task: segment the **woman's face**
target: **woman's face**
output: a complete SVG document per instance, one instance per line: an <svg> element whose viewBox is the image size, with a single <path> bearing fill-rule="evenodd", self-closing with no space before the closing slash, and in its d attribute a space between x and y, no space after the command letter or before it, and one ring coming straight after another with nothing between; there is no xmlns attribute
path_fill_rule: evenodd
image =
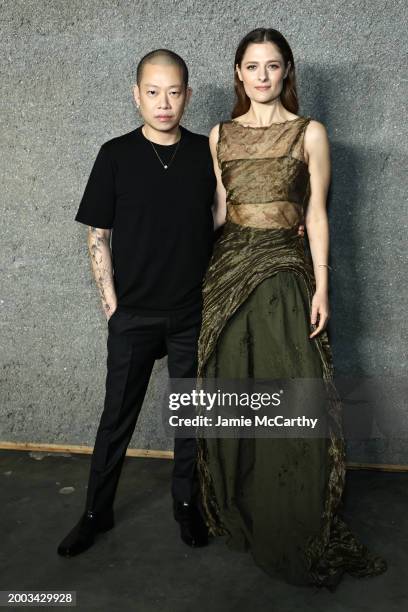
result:
<svg viewBox="0 0 408 612"><path fill-rule="evenodd" d="M285 71L284 60L277 46L269 41L263 43L253 43L249 44L245 52L240 66L236 66L237 73L239 78L242 82L247 96L252 100L262 103L266 103L271 101L279 96L283 87L283 80L286 76L290 68L289 63Z"/></svg>

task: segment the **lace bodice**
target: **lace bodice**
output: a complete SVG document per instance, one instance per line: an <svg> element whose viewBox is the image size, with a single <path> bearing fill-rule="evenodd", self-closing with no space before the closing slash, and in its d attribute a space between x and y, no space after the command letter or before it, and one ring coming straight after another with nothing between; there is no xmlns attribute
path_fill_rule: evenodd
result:
<svg viewBox="0 0 408 612"><path fill-rule="evenodd" d="M221 170L222 180L227 193L227 220L246 226L264 228L294 228L304 221L304 213L310 194L310 177L307 164L304 157L303 143L305 129L311 117L298 117L297 119L271 125L266 127L250 127L233 120L220 123L217 150L218 163Z"/></svg>

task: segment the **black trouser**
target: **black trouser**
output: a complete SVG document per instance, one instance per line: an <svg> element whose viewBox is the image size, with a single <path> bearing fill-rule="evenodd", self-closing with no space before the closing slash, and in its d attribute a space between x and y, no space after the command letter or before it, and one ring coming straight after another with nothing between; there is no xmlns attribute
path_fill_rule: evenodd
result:
<svg viewBox="0 0 408 612"><path fill-rule="evenodd" d="M141 316L133 313L131 309L119 306L108 321L106 393L104 407L97 433L91 463L87 494L86 509L97 512L106 510L112 507L127 448L133 434L143 402L155 360L168 354L168 370L170 378L195 378L197 365L197 345L201 322L201 311L199 307L187 313L163 317ZM175 501L190 501L198 495L196 467L197 444L195 439L175 438L174 451L174 462L171 491Z"/></svg>

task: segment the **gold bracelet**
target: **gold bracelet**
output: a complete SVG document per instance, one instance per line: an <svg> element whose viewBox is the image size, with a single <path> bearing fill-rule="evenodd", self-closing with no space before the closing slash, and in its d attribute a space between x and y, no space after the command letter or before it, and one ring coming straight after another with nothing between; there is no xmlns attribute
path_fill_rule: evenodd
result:
<svg viewBox="0 0 408 612"><path fill-rule="evenodd" d="M332 267L327 264L316 264L319 266L326 267L330 269L331 271L332 269Z"/></svg>

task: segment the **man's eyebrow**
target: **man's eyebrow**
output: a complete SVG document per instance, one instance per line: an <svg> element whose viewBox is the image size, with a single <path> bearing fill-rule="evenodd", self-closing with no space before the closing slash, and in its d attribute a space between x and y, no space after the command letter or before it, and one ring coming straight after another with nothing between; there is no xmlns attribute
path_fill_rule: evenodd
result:
<svg viewBox="0 0 408 612"><path fill-rule="evenodd" d="M146 83L143 85L148 86L160 88L159 86L151 83ZM169 88L176 87L181 87L181 84L173 84L175 85L170 85Z"/></svg>

